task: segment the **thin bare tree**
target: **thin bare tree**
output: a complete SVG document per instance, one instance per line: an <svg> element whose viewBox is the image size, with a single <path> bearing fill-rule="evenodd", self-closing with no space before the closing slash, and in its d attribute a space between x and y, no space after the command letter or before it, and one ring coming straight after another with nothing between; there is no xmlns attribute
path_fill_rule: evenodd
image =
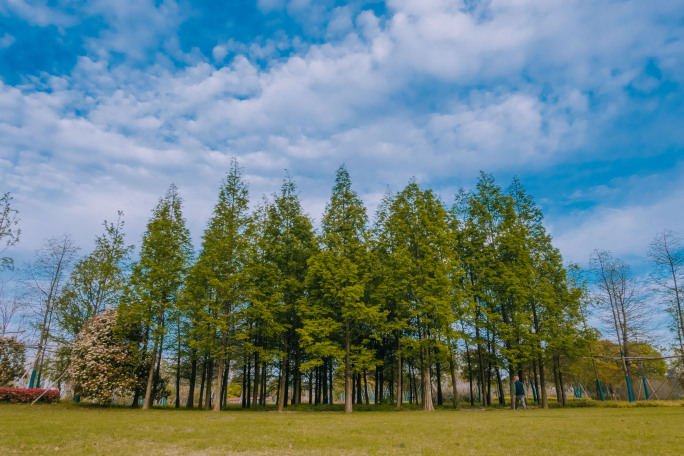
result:
<svg viewBox="0 0 684 456"><path fill-rule="evenodd" d="M630 345L638 339L644 340L649 334L648 319L650 311L645 302L642 286L632 273L630 266L606 250L594 250L591 257L590 264L593 275L595 303L599 311L599 315L615 335L619 347L621 360L625 375L630 402L634 400L630 379L631 375L630 362Z"/></svg>
<svg viewBox="0 0 684 456"><path fill-rule="evenodd" d="M684 331L683 290L680 288L684 282L684 242L678 233L670 230L666 230L656 235L650 245L648 256L654 267L654 271L651 275L652 282L659 293L666 303L668 312L672 315L674 322L673 326L678 339L680 355L684 362Z"/></svg>

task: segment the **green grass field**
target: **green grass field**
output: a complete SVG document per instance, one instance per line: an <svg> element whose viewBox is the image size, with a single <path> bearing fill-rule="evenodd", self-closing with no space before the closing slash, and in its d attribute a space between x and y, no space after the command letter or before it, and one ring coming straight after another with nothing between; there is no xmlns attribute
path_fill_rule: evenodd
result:
<svg viewBox="0 0 684 456"><path fill-rule="evenodd" d="M584 408L518 411L506 410L474 411L384 411L358 412L348 415L337 412L278 412L224 411L220 413L186 410L160 409L146 411L118 408L106 409L66 404L36 405L0 404L0 455L24 454L185 455L259 454L264 455L299 454L398 454L415 455L460 454L593 454L684 454L684 407L622 408Z"/></svg>

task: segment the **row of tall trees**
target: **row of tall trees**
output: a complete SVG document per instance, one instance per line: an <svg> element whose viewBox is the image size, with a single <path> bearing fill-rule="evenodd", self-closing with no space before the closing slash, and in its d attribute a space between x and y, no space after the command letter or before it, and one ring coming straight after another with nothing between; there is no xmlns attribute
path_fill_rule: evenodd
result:
<svg viewBox="0 0 684 456"><path fill-rule="evenodd" d="M590 277L576 266L565 267L544 226L542 212L517 178L504 189L489 174L481 173L473 191L460 191L449 205L412 179L402 191L387 192L371 221L345 167L340 167L318 231L302 208L294 181L286 176L279 192L251 207L243 171L233 159L197 253L193 249L178 190L173 184L155 206L142 239L139 257L131 263L132 246L125 243L122 214L97 237L94 251L80 259L69 235L50 240L29 272L35 294L37 339L31 384L39 387L41 372L49 366L53 379L70 365L77 392L94 391L93 376L87 377L88 387L80 386L76 371L85 373L89 355L84 340L112 341L111 359L126 360L127 365L114 368L116 382L99 385L96 396L102 402L115 388L130 388L134 406L142 399L144 409L174 390L176 408L181 405L181 390L187 387L186 405L221 410L237 381L245 408L264 405L267 397L276 396L279 410L308 398L311 403L332 403L334 395L344 398L347 413L356 404L370 401L369 386L375 402L420 402L426 411L443 402L444 382L448 377L455 406L459 376L469 384L469 400L491 406L493 395L504 405L516 375L528 382L543 408L548 406L547 384L555 384L558 401L564 403L567 378L575 367L593 355L599 333L587 324L587 314L596 309L610 308L621 362L629 379L630 348L634 346L644 302L629 294L629 280L620 283L621 264L608 252L594 252ZM677 282L681 275L681 242L670 232L652 247L651 257L659 266L662 293L668 297L681 344L681 309ZM93 318L112 308L105 318Z"/></svg>
<svg viewBox="0 0 684 456"><path fill-rule="evenodd" d="M261 403L272 384L267 377L277 376L276 394L279 409L302 400L307 376L310 389L322 390L323 401L332 402L335 371L343 380L346 412L363 399L361 384L367 389L369 373L376 388L375 401L392 398L400 408L407 392L427 410L443 400L441 383L436 389L438 398L432 398L433 386L449 370L455 388L459 351L467 349L466 377L480 388L485 406L491 403L493 383L501 400L506 396L502 380L519 375L527 377L539 388L544 407L547 403L544 385L550 371L562 382L562 363L576 355L590 335L579 326L581 289L568 278L559 255L542 225L542 214L517 179L504 191L490 175L482 174L473 193L460 192L453 207L448 207L431 191L411 181L401 192L386 194L372 224L344 166L340 167L317 235L309 216L303 212L293 180L286 177L279 193L250 211L248 189L236 160L220 188L214 212L203 235L199 253L194 257L177 189L173 185L154 210L143 239L139 260L134 263L118 311L142 366L139 394L144 394L143 408L150 408L162 376L162 359L175 360L177 406L184 363L190 365L188 382L193 392L199 375L205 408L219 410L226 399L230 370L241 369L246 402Z"/></svg>

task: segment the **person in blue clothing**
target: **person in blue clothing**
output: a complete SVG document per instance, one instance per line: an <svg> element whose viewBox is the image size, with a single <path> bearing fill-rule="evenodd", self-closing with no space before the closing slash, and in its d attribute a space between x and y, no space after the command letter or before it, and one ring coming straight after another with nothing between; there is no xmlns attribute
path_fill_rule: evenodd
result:
<svg viewBox="0 0 684 456"><path fill-rule="evenodd" d="M526 408L526 400L524 384L520 380L517 375L515 378L515 394L516 396L514 408L517 410L518 406L519 399L522 403L524 411Z"/></svg>

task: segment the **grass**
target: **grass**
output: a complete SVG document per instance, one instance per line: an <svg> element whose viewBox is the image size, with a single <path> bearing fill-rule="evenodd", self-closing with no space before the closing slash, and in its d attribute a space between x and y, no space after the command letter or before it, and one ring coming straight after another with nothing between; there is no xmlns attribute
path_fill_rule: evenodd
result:
<svg viewBox="0 0 684 456"><path fill-rule="evenodd" d="M440 410L430 413L415 410L399 412L392 411L358 412L348 415L336 411L326 412L289 411L284 413L230 410L217 413L194 410L155 409L146 412L121 408L108 409L62 403L31 406L23 404L0 404L0 454L70 454L142 455L309 454L387 454L410 455L471 454L633 454L681 454L684 447L684 407L581 408L517 411L508 410L462 411Z"/></svg>

